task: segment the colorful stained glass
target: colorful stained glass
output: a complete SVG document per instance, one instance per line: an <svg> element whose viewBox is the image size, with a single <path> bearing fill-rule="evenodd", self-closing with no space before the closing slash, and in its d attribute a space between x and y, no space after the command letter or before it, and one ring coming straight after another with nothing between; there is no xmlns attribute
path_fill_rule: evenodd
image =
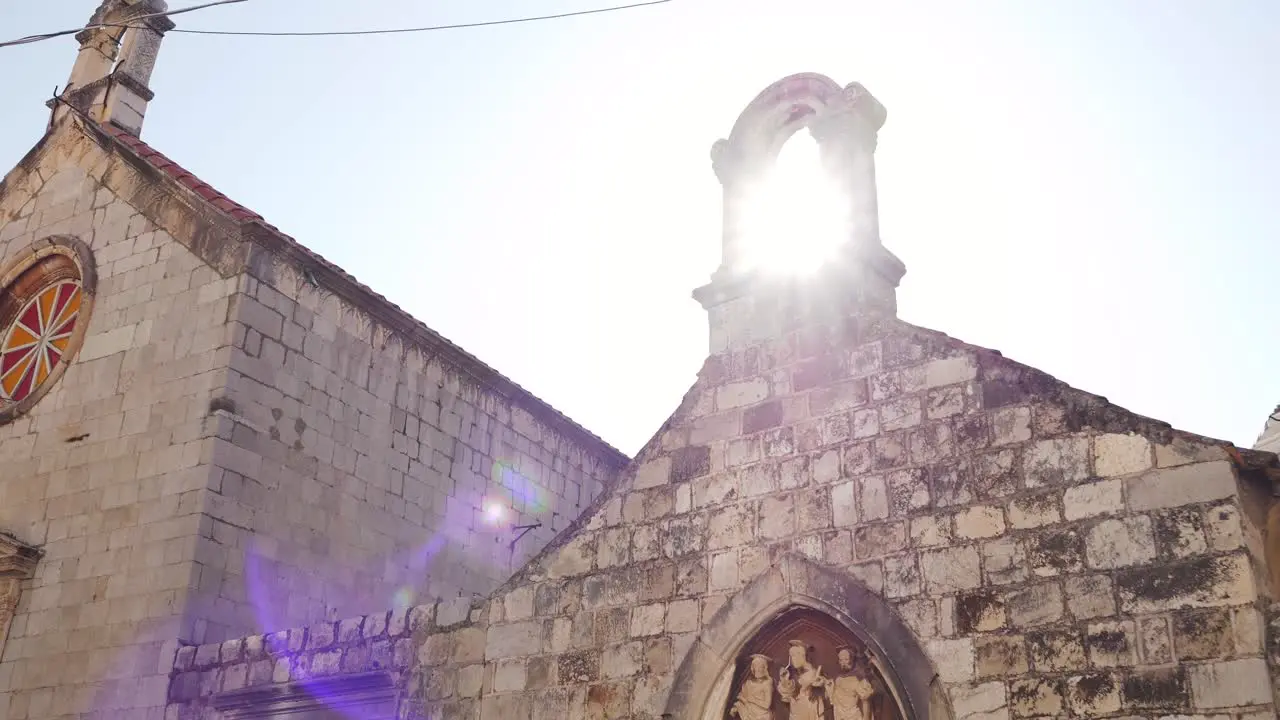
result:
<svg viewBox="0 0 1280 720"><path fill-rule="evenodd" d="M45 382L67 350L73 334L81 306L81 289L78 282L68 280L49 285L38 292L20 310L0 342L0 403L22 401Z"/></svg>

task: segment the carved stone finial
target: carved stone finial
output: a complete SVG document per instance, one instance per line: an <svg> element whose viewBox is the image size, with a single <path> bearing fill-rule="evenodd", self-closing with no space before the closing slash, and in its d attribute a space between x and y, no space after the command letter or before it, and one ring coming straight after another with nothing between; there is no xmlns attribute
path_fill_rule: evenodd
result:
<svg viewBox="0 0 1280 720"><path fill-rule="evenodd" d="M125 6L124 0L104 0L98 7L91 16L87 24L91 26L105 23L112 14L121 8Z"/></svg>
<svg viewBox="0 0 1280 720"><path fill-rule="evenodd" d="M853 82L846 86L843 91L844 101L851 107L863 107L872 121L874 129L878 131L884 124L887 118L887 110L861 83Z"/></svg>
<svg viewBox="0 0 1280 720"><path fill-rule="evenodd" d="M166 0L126 0L125 6L114 21L127 22L145 16L157 15L168 11L168 5ZM150 17L143 21L150 29L162 34L175 26L174 22L166 16Z"/></svg>
<svg viewBox="0 0 1280 720"><path fill-rule="evenodd" d="M737 161L731 142L726 139L718 139L711 147L710 157L714 171L718 180L723 184L729 183L736 172Z"/></svg>
<svg viewBox="0 0 1280 720"><path fill-rule="evenodd" d="M810 123L809 128L815 139L822 143L855 142L867 152L874 152L878 132L887 119L887 110L861 83L851 83Z"/></svg>

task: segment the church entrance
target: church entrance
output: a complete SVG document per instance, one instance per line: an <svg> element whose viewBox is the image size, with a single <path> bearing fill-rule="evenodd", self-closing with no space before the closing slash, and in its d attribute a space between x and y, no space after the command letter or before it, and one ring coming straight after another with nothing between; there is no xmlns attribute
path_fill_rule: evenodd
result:
<svg viewBox="0 0 1280 720"><path fill-rule="evenodd" d="M891 674L865 645L849 630L826 614L813 609L797 607L783 612L763 627L743 648L738 658L724 717L728 720L904 720L896 690L886 675Z"/></svg>

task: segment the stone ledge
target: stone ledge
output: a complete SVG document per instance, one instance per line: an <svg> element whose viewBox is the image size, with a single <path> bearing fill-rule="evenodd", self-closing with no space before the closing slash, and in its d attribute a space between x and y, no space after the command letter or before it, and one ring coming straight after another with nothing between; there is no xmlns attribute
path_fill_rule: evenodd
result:
<svg viewBox="0 0 1280 720"><path fill-rule="evenodd" d="M40 549L22 542L10 534L0 531L0 578L7 578L28 579L33 575L39 560L43 553Z"/></svg>
<svg viewBox="0 0 1280 720"><path fill-rule="evenodd" d="M293 683L225 692L215 696L211 704L225 718L267 718L281 715L313 712L345 707L355 707L362 710L396 703L396 689L392 678L387 672L371 672L351 676L312 679Z"/></svg>

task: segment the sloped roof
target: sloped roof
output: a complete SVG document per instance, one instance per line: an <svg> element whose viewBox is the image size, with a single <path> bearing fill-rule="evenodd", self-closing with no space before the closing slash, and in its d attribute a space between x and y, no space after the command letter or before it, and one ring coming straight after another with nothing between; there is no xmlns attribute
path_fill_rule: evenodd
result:
<svg viewBox="0 0 1280 720"><path fill-rule="evenodd" d="M258 213L233 200L136 136L112 124L94 122L96 126L115 142L155 169L168 176L211 206L237 222L264 230L293 255L298 255L343 281L367 302L374 303L396 319L395 325L409 330L410 339L439 353L482 385L518 402L542 421L600 451L600 459L616 467L621 467L631 461L627 455L498 371L430 328L381 294L357 280L344 270L269 223ZM248 232L250 236L260 237L262 232Z"/></svg>
<svg viewBox="0 0 1280 720"><path fill-rule="evenodd" d="M265 222L262 216L229 198L134 135L110 123L104 123L100 126L108 135L129 148L154 168L162 171L195 193L214 207L239 221L256 220Z"/></svg>

